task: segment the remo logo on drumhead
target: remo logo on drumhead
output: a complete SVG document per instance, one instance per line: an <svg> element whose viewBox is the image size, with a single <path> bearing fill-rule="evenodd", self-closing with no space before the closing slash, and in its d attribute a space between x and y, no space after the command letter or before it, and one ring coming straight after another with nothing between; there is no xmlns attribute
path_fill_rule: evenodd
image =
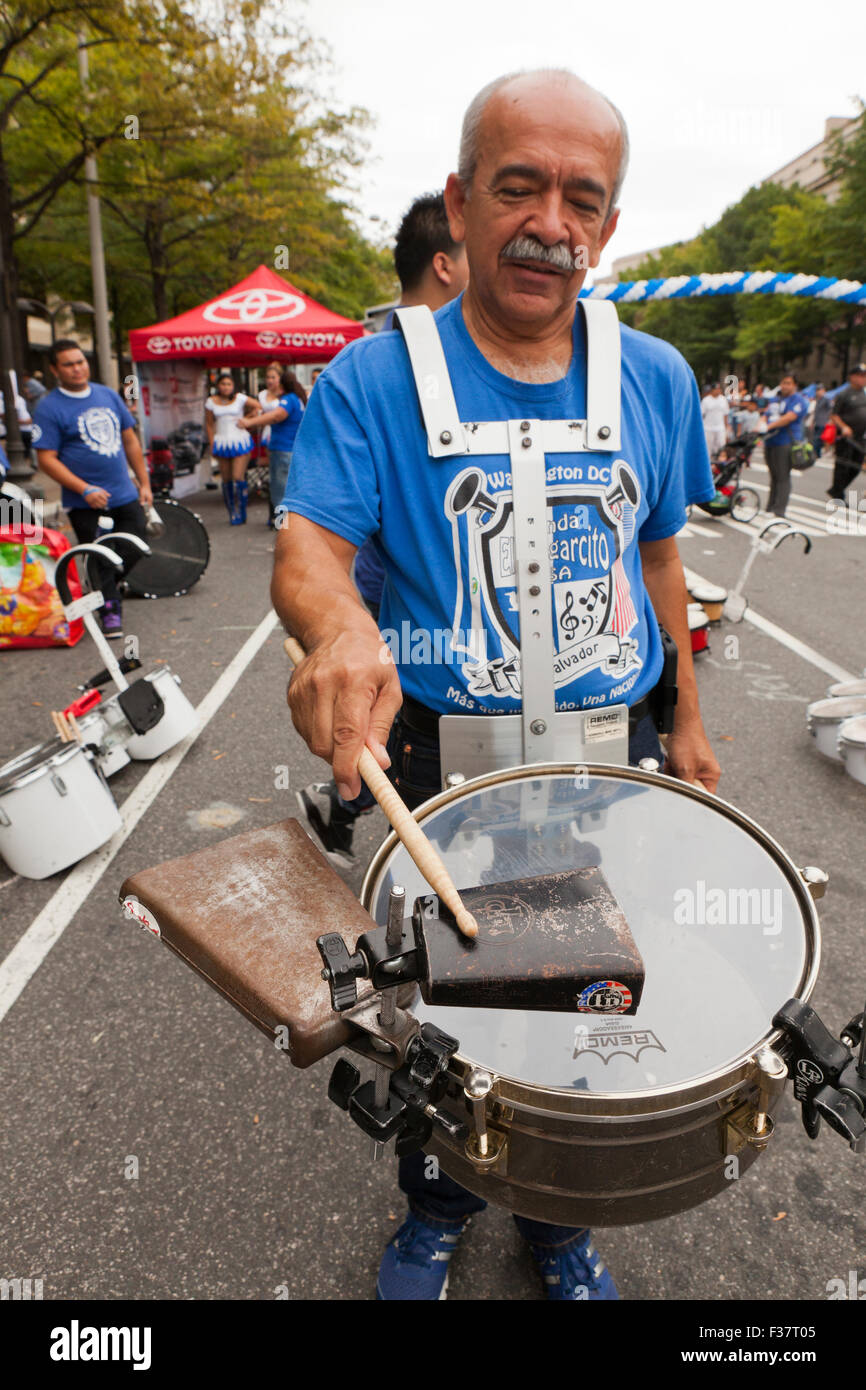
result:
<svg viewBox="0 0 866 1390"><path fill-rule="evenodd" d="M584 988L577 999L577 1011L582 1012L602 1013L606 1014L626 1012L632 1004L632 995L628 987L618 981L606 980L594 983Z"/></svg>

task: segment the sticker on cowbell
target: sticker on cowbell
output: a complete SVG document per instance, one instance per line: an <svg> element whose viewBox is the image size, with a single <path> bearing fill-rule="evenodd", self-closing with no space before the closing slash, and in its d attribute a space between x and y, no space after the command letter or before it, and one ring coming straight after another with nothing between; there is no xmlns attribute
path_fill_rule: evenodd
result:
<svg viewBox="0 0 866 1390"><path fill-rule="evenodd" d="M577 999L577 1011L608 1014L626 1012L632 1005L632 995L628 987L618 981L607 980L594 983L584 988Z"/></svg>
<svg viewBox="0 0 866 1390"><path fill-rule="evenodd" d="M134 897L127 897L122 904L122 909L126 916L135 921L144 929L155 936L161 939L161 931L157 920L149 910Z"/></svg>

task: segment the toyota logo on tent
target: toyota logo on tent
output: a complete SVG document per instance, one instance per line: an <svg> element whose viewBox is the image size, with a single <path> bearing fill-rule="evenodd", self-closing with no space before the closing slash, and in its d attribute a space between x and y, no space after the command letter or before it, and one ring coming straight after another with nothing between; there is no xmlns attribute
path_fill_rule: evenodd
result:
<svg viewBox="0 0 866 1390"><path fill-rule="evenodd" d="M203 309L203 317L211 322L239 327L244 325L280 321L296 317L304 311L304 301L296 295L276 289L254 288L232 293L215 301Z"/></svg>
<svg viewBox="0 0 866 1390"><path fill-rule="evenodd" d="M282 340L282 336L279 332L266 330L256 334L256 344L264 349L275 349L281 345Z"/></svg>
<svg viewBox="0 0 866 1390"><path fill-rule="evenodd" d="M148 339L146 345L148 351L157 354L161 354L171 350L171 341L168 337L162 336L156 336Z"/></svg>

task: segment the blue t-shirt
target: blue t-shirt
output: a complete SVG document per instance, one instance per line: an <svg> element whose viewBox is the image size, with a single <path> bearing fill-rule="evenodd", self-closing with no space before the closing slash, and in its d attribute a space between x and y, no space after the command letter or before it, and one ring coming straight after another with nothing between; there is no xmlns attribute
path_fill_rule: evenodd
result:
<svg viewBox="0 0 866 1390"><path fill-rule="evenodd" d="M317 384L297 438L285 506L360 546L375 533L386 576L378 625L392 650L404 693L441 713L514 711L520 709L520 656L509 457L472 455L434 460L429 457L408 355L398 331L358 341L343 350ZM683 527L686 505L714 497L696 380L680 353L660 340L622 326L622 447L618 453L547 454L547 484L557 709L579 708L639 700L657 683L663 662L658 628L643 582L637 542L669 538ZM520 383L496 371L474 344L464 324L461 296L435 313L461 421L586 418L585 349L582 313L576 311L573 361L565 379L547 384Z"/></svg>
<svg viewBox="0 0 866 1390"><path fill-rule="evenodd" d="M803 394L793 393L787 397L777 396L771 399L768 404L766 416L768 428L772 427L773 423L783 415L794 412L797 418L784 427L765 436L764 444L771 447L789 445L802 440L804 433L804 424L809 404L808 400Z"/></svg>
<svg viewBox="0 0 866 1390"><path fill-rule="evenodd" d="M376 540L372 537L360 547L355 558L354 578L356 585L366 602L375 605L380 606L385 579L385 568L376 548Z"/></svg>
<svg viewBox="0 0 866 1390"><path fill-rule="evenodd" d="M298 396L293 391L281 396L270 409L281 407L287 411L287 418L270 426L269 450L281 452L292 452L295 440L302 417L304 408Z"/></svg>
<svg viewBox="0 0 866 1390"><path fill-rule="evenodd" d="M136 425L134 418L117 393L101 384L91 383L88 393L66 393L57 387L41 399L34 413L32 444L38 449L54 450L64 465L89 485L101 488L110 493L108 507L120 506L138 499L138 490L130 475L121 432ZM62 488L62 504L65 510L88 507L88 502L78 493Z"/></svg>

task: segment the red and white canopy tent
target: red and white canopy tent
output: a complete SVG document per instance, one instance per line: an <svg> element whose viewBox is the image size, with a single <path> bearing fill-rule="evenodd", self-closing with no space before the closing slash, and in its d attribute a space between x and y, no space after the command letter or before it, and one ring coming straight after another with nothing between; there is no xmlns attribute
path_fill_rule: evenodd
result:
<svg viewBox="0 0 866 1390"><path fill-rule="evenodd" d="M162 323L129 332L131 355L135 364L192 358L207 365L250 366L276 359L294 362L326 362L335 356L346 343L364 335L363 325L326 309L262 263L235 286L208 302Z"/></svg>
<svg viewBox="0 0 866 1390"><path fill-rule="evenodd" d="M206 367L262 366L273 360L289 363L328 363L349 342L365 335L364 325L328 310L262 263L248 276L219 296L174 318L130 333L130 351L139 385L139 411L146 448L154 436L167 436L182 425L202 422L207 388Z"/></svg>

